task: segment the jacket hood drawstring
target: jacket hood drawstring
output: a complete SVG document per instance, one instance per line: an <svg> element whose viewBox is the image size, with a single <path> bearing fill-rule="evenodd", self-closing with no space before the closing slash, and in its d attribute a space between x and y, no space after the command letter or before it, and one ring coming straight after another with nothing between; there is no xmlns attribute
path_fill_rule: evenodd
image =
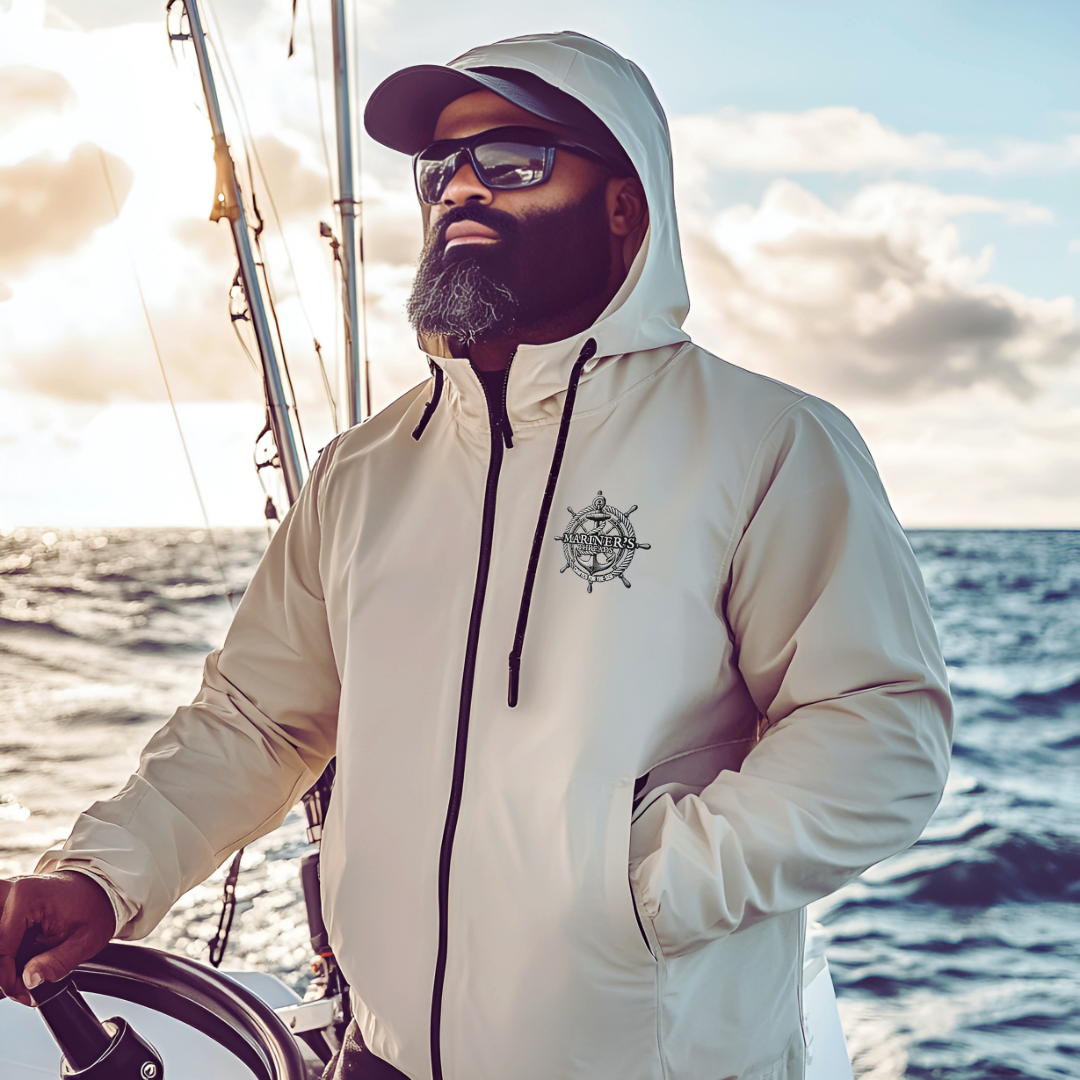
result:
<svg viewBox="0 0 1080 1080"><path fill-rule="evenodd" d="M565 450L579 382L584 366L597 352L597 344L595 338L589 338L581 350L569 377L558 433L534 535L519 611L513 646L509 659L508 705L512 708L518 703L521 660L532 595L544 536Z"/></svg>
<svg viewBox="0 0 1080 1080"><path fill-rule="evenodd" d="M524 641L541 550L564 454L580 379L585 365L597 352L597 344L595 338L588 338L573 365L569 378L555 446L539 513L522 594L512 650L509 656L508 704L511 708L516 707L519 695L520 672ZM432 394L412 435L419 442L440 401L444 383L444 372L440 366L429 360L435 381ZM506 447L512 447L509 431L504 429L502 434Z"/></svg>
<svg viewBox="0 0 1080 1080"><path fill-rule="evenodd" d="M434 386L431 398L426 404L421 417L412 434L413 439L419 441L431 419L439 403L442 394L445 376L442 368L429 359L428 364L434 378Z"/></svg>

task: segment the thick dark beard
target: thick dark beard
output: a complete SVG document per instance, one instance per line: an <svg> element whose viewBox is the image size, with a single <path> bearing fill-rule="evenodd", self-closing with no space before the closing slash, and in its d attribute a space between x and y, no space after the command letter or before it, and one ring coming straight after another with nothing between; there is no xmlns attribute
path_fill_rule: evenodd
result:
<svg viewBox="0 0 1080 1080"><path fill-rule="evenodd" d="M506 333L513 329L519 305L516 293L474 257L452 258L460 248L444 253L445 241L440 237L452 222L444 220L438 230L438 240L425 246L406 308L409 321L420 336L451 338L468 346L479 339L498 333ZM453 220L480 220L471 214Z"/></svg>
<svg viewBox="0 0 1080 1080"><path fill-rule="evenodd" d="M609 283L611 252L606 210L606 184L600 184L576 203L552 210L536 211L520 218L489 207L471 204L451 209L432 232L422 254L406 310L411 325L421 336L446 337L469 347L477 341L543 323L601 294ZM499 233L497 244L461 245L446 250L445 232L452 223L469 220L485 225Z"/></svg>

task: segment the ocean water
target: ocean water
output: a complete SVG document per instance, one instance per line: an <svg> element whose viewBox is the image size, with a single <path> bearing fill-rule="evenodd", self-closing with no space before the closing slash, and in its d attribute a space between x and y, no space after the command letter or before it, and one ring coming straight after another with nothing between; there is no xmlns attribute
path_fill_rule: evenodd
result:
<svg viewBox="0 0 1080 1080"><path fill-rule="evenodd" d="M959 717L952 775L942 803L920 842L813 906L830 939L828 955L857 1076L874 1080L1057 1080L1080 1072L1080 532L915 531L910 535L926 580L951 674ZM214 545L202 530L19 530L0 536L0 875L30 871L41 851L63 839L81 808L117 790L136 763L139 748L176 706L195 695L204 654L224 638L231 614L230 601L242 592L267 542L258 530L216 531ZM284 826L245 851L238 891L240 902L224 967L272 970L301 990L309 977L307 930L298 877L298 856L307 851L302 816L294 811ZM224 870L180 900L149 941L201 959L215 930Z"/></svg>

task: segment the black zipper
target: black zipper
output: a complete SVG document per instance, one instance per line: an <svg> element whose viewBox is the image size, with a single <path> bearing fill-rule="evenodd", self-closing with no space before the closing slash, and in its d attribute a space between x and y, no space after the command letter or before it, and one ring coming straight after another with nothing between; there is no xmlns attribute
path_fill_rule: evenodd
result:
<svg viewBox="0 0 1080 1080"><path fill-rule="evenodd" d="M462 794L479 637L488 579L495 521L497 492L505 446L512 446L506 402L511 356L503 382L502 397L498 410L486 392L490 432L490 454L483 505L480 546L462 677L452 778L441 846L438 875L439 935L431 1005L430 1030L430 1049L433 1080L443 1080L441 1057L441 1014L447 958L449 884L453 848Z"/></svg>

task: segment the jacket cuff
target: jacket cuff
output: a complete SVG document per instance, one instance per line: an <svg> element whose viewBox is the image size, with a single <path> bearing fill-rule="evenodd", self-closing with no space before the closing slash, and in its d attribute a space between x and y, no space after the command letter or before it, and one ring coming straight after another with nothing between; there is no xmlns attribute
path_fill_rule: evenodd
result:
<svg viewBox="0 0 1080 1080"><path fill-rule="evenodd" d="M114 933L110 936L119 938L124 928L137 913L102 873L84 863L61 859L49 866L47 872L74 871L93 879L105 892L113 909L115 923Z"/></svg>

